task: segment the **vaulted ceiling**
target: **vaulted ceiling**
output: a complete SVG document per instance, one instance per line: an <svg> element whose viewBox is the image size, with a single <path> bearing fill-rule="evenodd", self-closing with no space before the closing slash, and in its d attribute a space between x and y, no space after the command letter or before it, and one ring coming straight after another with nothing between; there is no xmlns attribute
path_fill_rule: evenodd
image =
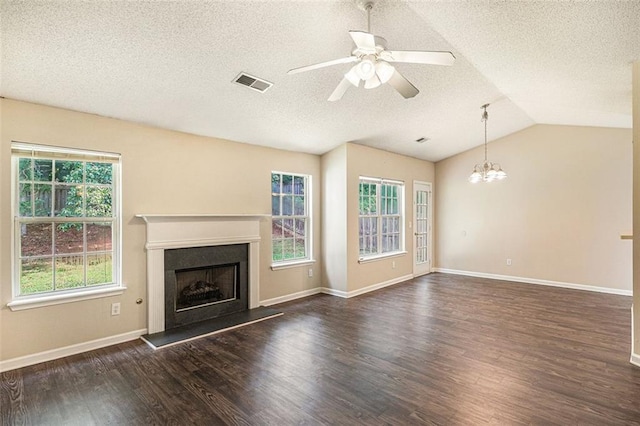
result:
<svg viewBox="0 0 640 426"><path fill-rule="evenodd" d="M404 99L387 84L372 90L351 87L339 102L326 101L351 64L344 64L288 76L291 68L348 56L354 48L348 30L367 30L367 16L352 0L336 1L47 2L1 0L1 96L127 120L190 133L291 150L322 154L345 142L354 142L435 162L483 143L484 133L480 105L490 103L489 140L541 123L631 128L631 61L640 59L640 1L453 1L449 2L377 0L371 15L371 33L385 37L391 50L449 50L458 58L452 67L395 63L397 69L421 91L415 98ZM242 71L275 83L263 94L231 82ZM430 138L423 144L414 141L421 137Z"/></svg>

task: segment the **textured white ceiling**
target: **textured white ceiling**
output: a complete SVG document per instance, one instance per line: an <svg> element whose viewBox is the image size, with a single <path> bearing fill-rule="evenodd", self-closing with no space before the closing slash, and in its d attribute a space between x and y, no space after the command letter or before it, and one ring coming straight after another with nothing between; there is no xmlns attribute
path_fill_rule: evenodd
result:
<svg viewBox="0 0 640 426"><path fill-rule="evenodd" d="M640 1L559 2L537 1L463 1L447 2L378 0L372 14L372 33L385 37L391 50L451 50L458 59L453 67L400 64L396 66L421 92L413 99L404 99L387 85L371 90L350 88L342 100L332 103L326 100L351 65L343 65L287 76L287 69L348 56L353 46L347 30L366 29L366 14L349 1L41 2L0 0L2 37L0 95L13 98L138 122L175 130L298 151L321 154L345 142L354 142L433 161L437 161L483 143L480 105L490 102L489 139L495 139L537 123L619 127L631 127L631 61L640 59ZM262 94L230 82L241 70L275 83L273 87ZM413 141L422 136L431 139L422 145Z"/></svg>

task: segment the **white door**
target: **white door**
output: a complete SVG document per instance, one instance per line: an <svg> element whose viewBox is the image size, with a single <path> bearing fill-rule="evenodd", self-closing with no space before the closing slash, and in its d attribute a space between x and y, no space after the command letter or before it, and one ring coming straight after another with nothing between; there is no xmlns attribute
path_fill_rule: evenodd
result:
<svg viewBox="0 0 640 426"><path fill-rule="evenodd" d="M432 229L432 207L431 202L432 192L430 183L414 181L413 191L414 209L413 231L414 239L414 258L413 275L416 276L427 274L431 272L432 254L431 227Z"/></svg>

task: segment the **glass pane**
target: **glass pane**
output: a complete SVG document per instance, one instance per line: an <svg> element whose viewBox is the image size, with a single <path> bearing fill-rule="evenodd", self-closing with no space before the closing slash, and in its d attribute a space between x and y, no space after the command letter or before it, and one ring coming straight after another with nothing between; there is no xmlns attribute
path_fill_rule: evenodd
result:
<svg viewBox="0 0 640 426"><path fill-rule="evenodd" d="M84 287L84 272L83 255L77 255L75 256L65 256L56 258L55 263L55 284L56 290L80 287Z"/></svg>
<svg viewBox="0 0 640 426"><path fill-rule="evenodd" d="M77 186L55 186L55 211L54 209L55 216L62 217L82 217L82 198L83 188L82 184Z"/></svg>
<svg viewBox="0 0 640 426"><path fill-rule="evenodd" d="M101 187L87 186L86 191L86 217L108 217L112 216L112 187Z"/></svg>
<svg viewBox="0 0 640 426"><path fill-rule="evenodd" d="M277 194L281 192L281 175L279 174L272 173L271 177L271 181L272 193L273 193Z"/></svg>
<svg viewBox="0 0 640 426"><path fill-rule="evenodd" d="M289 216L293 214L293 197L291 196L282 196L282 215L285 216Z"/></svg>
<svg viewBox="0 0 640 426"><path fill-rule="evenodd" d="M30 158L19 158L19 181L28 181L32 180L32 162Z"/></svg>
<svg viewBox="0 0 640 426"><path fill-rule="evenodd" d="M38 159L34 161L34 177L33 175L35 181L46 182L52 182L52 166L53 160L48 160Z"/></svg>
<svg viewBox="0 0 640 426"><path fill-rule="evenodd" d="M306 220L304 219L296 219L295 222L295 236L298 238L305 238L306 233L305 232L306 224Z"/></svg>
<svg viewBox="0 0 640 426"><path fill-rule="evenodd" d="M389 213L392 214L398 214L399 210L398 209L398 200L393 198Z"/></svg>
<svg viewBox="0 0 640 426"><path fill-rule="evenodd" d="M87 244L86 249L88 252L101 251L112 251L112 223L89 223L86 225L87 233Z"/></svg>
<svg viewBox="0 0 640 426"><path fill-rule="evenodd" d="M86 162L86 183L103 184L112 184L112 164L106 163L98 163Z"/></svg>
<svg viewBox="0 0 640 426"><path fill-rule="evenodd" d="M292 238L288 238L283 240L282 241L282 246L283 254L282 259L285 260L293 259L295 257L294 244L294 239Z"/></svg>
<svg viewBox="0 0 640 426"><path fill-rule="evenodd" d="M57 224L55 231L55 253L58 254L81 253L84 251L83 246L84 241L83 234L83 223L65 223L63 224Z"/></svg>
<svg viewBox="0 0 640 426"><path fill-rule="evenodd" d="M294 215L305 215L305 201L303 196L294 196Z"/></svg>
<svg viewBox="0 0 640 426"><path fill-rule="evenodd" d="M282 223L282 219L274 219L272 222L272 238L280 238L283 236Z"/></svg>
<svg viewBox="0 0 640 426"><path fill-rule="evenodd" d="M283 237L288 238L289 238L293 237L294 233L294 220L292 219L283 219L282 223L283 225Z"/></svg>
<svg viewBox="0 0 640 426"><path fill-rule="evenodd" d="M59 182L76 183L83 183L83 162L79 161L55 161L55 181Z"/></svg>
<svg viewBox="0 0 640 426"><path fill-rule="evenodd" d="M287 194L292 194L293 192L293 176L289 175L283 175L282 178L282 193Z"/></svg>
<svg viewBox="0 0 640 426"><path fill-rule="evenodd" d="M272 195L272 215L278 216L281 215L281 210L280 201L281 197L278 195Z"/></svg>
<svg viewBox="0 0 640 426"><path fill-rule="evenodd" d="M35 217L50 217L52 208L52 185L48 184L34 184L34 197Z"/></svg>
<svg viewBox="0 0 640 426"><path fill-rule="evenodd" d="M105 254L87 255L87 285L105 284L113 282L112 271L113 271L112 264L112 253L103 253Z"/></svg>
<svg viewBox="0 0 640 426"><path fill-rule="evenodd" d="M305 178L301 176L294 176L294 194L300 195L304 195L305 193L305 189L304 182Z"/></svg>
<svg viewBox="0 0 640 426"><path fill-rule="evenodd" d="M46 259L25 259L21 261L20 280L20 294L23 295L31 294L53 290L53 276L52 261L51 257Z"/></svg>
<svg viewBox="0 0 640 426"><path fill-rule="evenodd" d="M20 217L29 217L33 216L32 207L32 184L19 184L19 213Z"/></svg>
<svg viewBox="0 0 640 426"><path fill-rule="evenodd" d="M392 226L393 232L398 233L400 230L400 218L396 217L394 217L393 219L392 217L393 228Z"/></svg>
<svg viewBox="0 0 640 426"><path fill-rule="evenodd" d="M37 223L33 224L21 224L20 241L22 256L31 256L52 255L52 229L53 225L50 223Z"/></svg>
<svg viewBox="0 0 640 426"><path fill-rule="evenodd" d="M301 238L297 238L296 240L295 238L295 258L302 258L306 257L305 239Z"/></svg>
<svg viewBox="0 0 640 426"><path fill-rule="evenodd" d="M275 261L279 261L283 260L283 240L281 239L274 239L272 243L272 259Z"/></svg>

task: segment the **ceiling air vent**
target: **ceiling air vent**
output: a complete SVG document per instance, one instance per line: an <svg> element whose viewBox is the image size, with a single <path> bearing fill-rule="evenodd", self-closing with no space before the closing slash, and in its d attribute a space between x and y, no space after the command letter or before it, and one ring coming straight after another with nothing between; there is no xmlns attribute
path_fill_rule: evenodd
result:
<svg viewBox="0 0 640 426"><path fill-rule="evenodd" d="M271 87L273 83L267 81L250 75L245 73L240 73L234 80L235 83L245 86L262 93Z"/></svg>
<svg viewBox="0 0 640 426"><path fill-rule="evenodd" d="M430 140L430 138L421 137L421 138L415 140L415 142L420 143L424 143Z"/></svg>

